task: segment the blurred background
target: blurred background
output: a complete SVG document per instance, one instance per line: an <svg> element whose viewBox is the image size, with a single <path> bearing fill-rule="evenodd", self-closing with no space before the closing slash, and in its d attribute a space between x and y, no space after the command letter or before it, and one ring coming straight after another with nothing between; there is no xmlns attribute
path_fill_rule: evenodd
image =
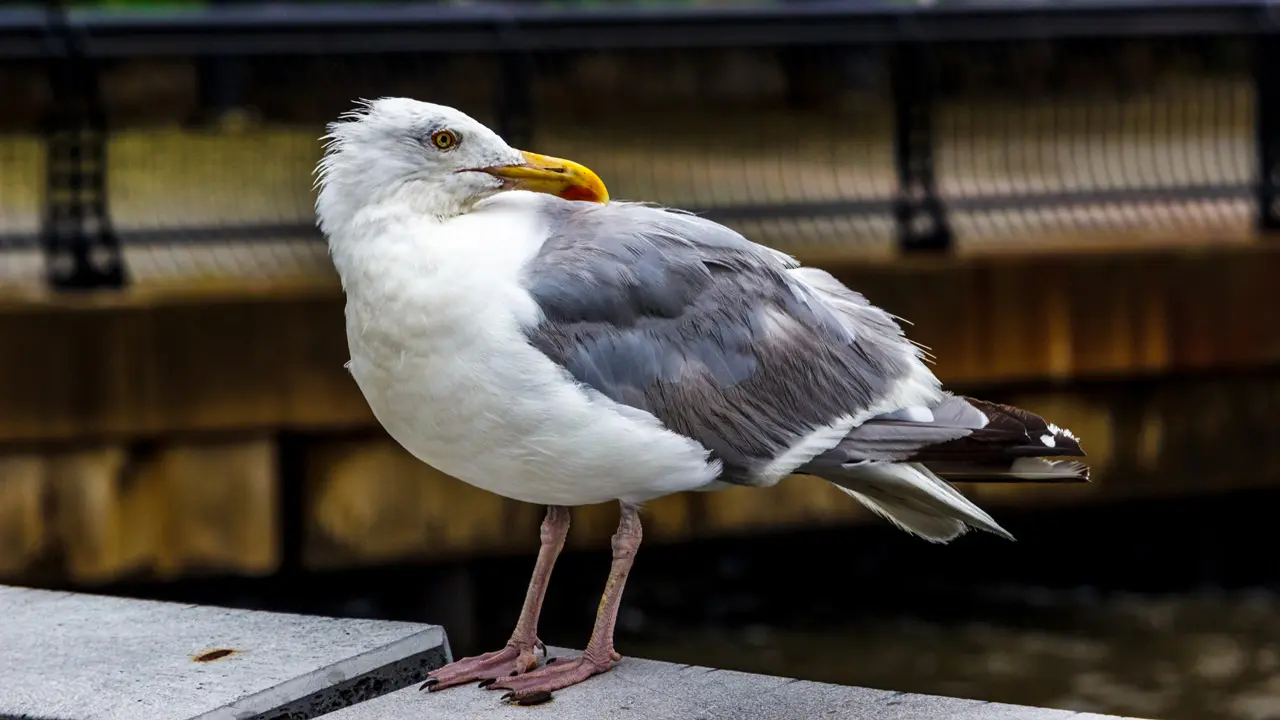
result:
<svg viewBox="0 0 1280 720"><path fill-rule="evenodd" d="M445 623L458 655L494 648L507 639L529 578L542 510L479 492L416 462L382 434L347 373L341 292L313 222L312 174L324 125L359 99L400 94L455 106L498 129L513 145L580 161L603 176L613 195L693 209L829 271L912 324L911 337L933 348L938 376L957 390L1034 409L1081 435L1096 478L1088 487L964 487L1020 540L973 535L936 547L898 532L822 482L793 478L775 488L669 497L649 506L645 546L627 589L618 648L625 654L877 687L1176 720L1280 719L1280 571L1274 530L1280 495L1280 244L1269 236L1280 221L1280 31L1266 1L855 1L322 3L115 0L0 8L0 428L0 582L247 607ZM616 507L581 507L550 593L541 636L552 644L582 646L604 581Z"/></svg>

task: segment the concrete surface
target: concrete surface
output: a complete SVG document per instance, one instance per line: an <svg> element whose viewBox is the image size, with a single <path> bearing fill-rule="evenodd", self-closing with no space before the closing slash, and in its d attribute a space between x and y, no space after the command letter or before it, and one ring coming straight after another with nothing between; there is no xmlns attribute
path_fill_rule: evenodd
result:
<svg viewBox="0 0 1280 720"><path fill-rule="evenodd" d="M551 701L534 707L509 706L500 699L504 691L488 691L470 684L430 694L409 688L325 715L325 720L505 720L509 718L562 720L834 720L1103 720L1109 716L826 684L625 657L611 672L555 694ZM552 648L552 655L570 655L568 651Z"/></svg>
<svg viewBox="0 0 1280 720"><path fill-rule="evenodd" d="M51 720L261 720L276 718L303 720L419 682L427 672L449 661L449 648L441 627L397 622L334 619L132 600L0 586L0 718Z"/></svg>

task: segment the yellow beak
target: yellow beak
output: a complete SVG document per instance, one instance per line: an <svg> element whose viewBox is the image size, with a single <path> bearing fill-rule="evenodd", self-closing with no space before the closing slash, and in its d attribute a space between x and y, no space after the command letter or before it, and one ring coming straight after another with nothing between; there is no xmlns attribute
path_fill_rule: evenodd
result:
<svg viewBox="0 0 1280 720"><path fill-rule="evenodd" d="M567 200L578 200L604 204L609 202L609 195L606 187L600 178L588 168L572 161L521 151L526 164L487 168L482 171L504 180L506 189L516 189L551 194Z"/></svg>

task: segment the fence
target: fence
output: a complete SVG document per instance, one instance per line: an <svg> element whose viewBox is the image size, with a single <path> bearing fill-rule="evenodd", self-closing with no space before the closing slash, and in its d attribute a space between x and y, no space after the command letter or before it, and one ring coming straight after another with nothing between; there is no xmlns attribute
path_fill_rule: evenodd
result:
<svg viewBox="0 0 1280 720"><path fill-rule="evenodd" d="M0 10L0 256L0 284L49 284L57 288L113 286L155 278L326 272L327 261L313 226L311 185L323 126L361 97L407 95L453 105L496 127L514 145L579 160L602 174L614 196L663 202L704 213L766 243L800 254L857 255L996 249L1033 244L1103 245L1118 241L1243 240L1280 225L1280 96L1278 26L1267 2L966 3L782 2L767 5L321 4L217 4L198 8Z"/></svg>

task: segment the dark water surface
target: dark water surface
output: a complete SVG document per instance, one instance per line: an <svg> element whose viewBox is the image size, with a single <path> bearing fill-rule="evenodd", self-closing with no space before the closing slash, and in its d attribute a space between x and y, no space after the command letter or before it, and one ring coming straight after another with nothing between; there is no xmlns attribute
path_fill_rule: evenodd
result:
<svg viewBox="0 0 1280 720"><path fill-rule="evenodd" d="M929 621L909 614L862 619L823 629L788 629L761 624L738 628L688 629L626 641L626 649L633 654L703 665L857 685L1169 720L1272 720L1280 718L1280 598L1274 592L1258 590L1173 597L1117 596L1103 600L1092 593L1010 589L1007 600L1041 606L1059 618L1040 627L1004 624L997 617L956 622Z"/></svg>

